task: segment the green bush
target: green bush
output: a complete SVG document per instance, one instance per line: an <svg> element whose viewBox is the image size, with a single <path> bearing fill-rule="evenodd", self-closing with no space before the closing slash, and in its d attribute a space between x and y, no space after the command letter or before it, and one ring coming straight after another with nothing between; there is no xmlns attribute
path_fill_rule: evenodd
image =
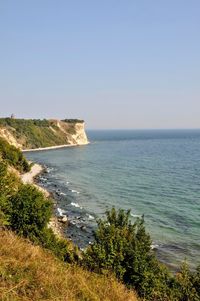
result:
<svg viewBox="0 0 200 301"><path fill-rule="evenodd" d="M196 270L192 275L192 282L195 289L199 297L199 301L200 299L200 265L199 265Z"/></svg>
<svg viewBox="0 0 200 301"><path fill-rule="evenodd" d="M4 161L0 161L0 225L8 225L9 223L9 217L11 209L10 204L10 200L9 200L18 190L20 183L19 179L14 173L9 171L8 168L8 164Z"/></svg>
<svg viewBox="0 0 200 301"><path fill-rule="evenodd" d="M36 188L32 185L26 184L28 185L22 185L19 189L17 193L12 197L11 203L11 207L10 218L9 220L11 228L19 234L32 239L39 236L40 230L41 232L48 222L51 216L52 212L52 202L48 200L44 197L43 193Z"/></svg>
<svg viewBox="0 0 200 301"><path fill-rule="evenodd" d="M200 267L195 274L190 274L188 270L182 268L177 278L170 274L167 268L159 263L151 249L151 240L149 235L146 231L144 225L144 218L138 219L133 225L130 220L130 211L119 210L118 213L114 208L106 213L106 220L98 220L98 228L95 233L94 242L85 252L83 260L83 265L95 272L105 274L114 273L116 277L125 283L129 287L135 288L142 300L161 301L195 301L200 300L199 289L199 277Z"/></svg>
<svg viewBox="0 0 200 301"><path fill-rule="evenodd" d="M198 267L196 272L192 273L189 269L188 265L185 261L181 266L179 274L178 272L175 279L177 279L176 280L174 288L174 296L175 296L174 300L193 301L199 301L200 299L200 282L199 273L200 267Z"/></svg>
<svg viewBox="0 0 200 301"><path fill-rule="evenodd" d="M9 144L6 140L0 137L0 158L4 160L12 166L21 172L26 172L30 170L30 168L29 164L26 159L23 155L21 151L14 146Z"/></svg>
<svg viewBox="0 0 200 301"><path fill-rule="evenodd" d="M77 259L75 251L71 247L71 251L69 248L69 243L67 240L59 238L55 235L51 229L47 228L48 223L52 214L52 201L45 198L42 192L32 185L26 184L28 185L21 185L17 193L10 199L9 218L9 224L10 228L20 235L28 238L35 243L41 245L45 248L50 250L59 258L64 261L73 262Z"/></svg>
<svg viewBox="0 0 200 301"><path fill-rule="evenodd" d="M76 249L72 244L70 246L70 242L65 239L60 238L56 236L55 235L52 230L52 229L45 227L40 233L38 239L38 243L42 245L43 247L52 251L57 257L63 261L70 263L73 263L78 261L78 253Z"/></svg>
<svg viewBox="0 0 200 301"><path fill-rule="evenodd" d="M84 123L84 120L78 119L64 119L61 121L68 123Z"/></svg>
<svg viewBox="0 0 200 301"><path fill-rule="evenodd" d="M8 163L4 161L0 161L0 226L6 226L13 230L20 235L29 238L33 243L39 244L53 252L59 259L69 262L75 262L78 258L76 251L73 247L69 247L69 243L66 239L61 239L55 236L51 229L46 228L52 213L52 201L45 198L42 192L32 185L23 185L17 175L8 169Z"/></svg>
<svg viewBox="0 0 200 301"><path fill-rule="evenodd" d="M107 220L98 220L98 228L95 234L95 241L87 250L85 254L85 260L87 267L97 272L106 273L113 272L119 279L124 281L127 284L133 286L137 289L144 295L145 295L147 289L145 283L154 281L154 271L158 272L159 268L154 255L151 250L151 240L149 234L146 233L144 225L144 219L139 219L132 225L130 221L130 211L124 212L126 211L120 209L118 212L113 208L111 211L107 211L106 214Z"/></svg>

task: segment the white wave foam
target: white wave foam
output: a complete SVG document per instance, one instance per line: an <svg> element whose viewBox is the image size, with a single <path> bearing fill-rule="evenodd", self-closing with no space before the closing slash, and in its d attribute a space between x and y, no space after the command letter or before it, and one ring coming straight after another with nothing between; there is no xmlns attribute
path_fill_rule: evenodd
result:
<svg viewBox="0 0 200 301"><path fill-rule="evenodd" d="M55 169L51 167L47 167L46 170L47 173L49 173Z"/></svg>
<svg viewBox="0 0 200 301"><path fill-rule="evenodd" d="M87 214L89 220L94 220L95 219L94 216L93 216L89 214Z"/></svg>
<svg viewBox="0 0 200 301"><path fill-rule="evenodd" d="M81 193L75 190L69 190L73 193L75 193L79 194Z"/></svg>
<svg viewBox="0 0 200 301"><path fill-rule="evenodd" d="M151 247L152 251L154 249L156 249L160 246L157 244L152 244Z"/></svg>
<svg viewBox="0 0 200 301"><path fill-rule="evenodd" d="M64 215L65 211L62 209L58 207L57 210L59 216L62 217Z"/></svg>
<svg viewBox="0 0 200 301"><path fill-rule="evenodd" d="M133 214L131 212L131 216L135 218L139 217L140 219L141 217L141 215Z"/></svg>
<svg viewBox="0 0 200 301"><path fill-rule="evenodd" d="M82 208L78 203L72 202L71 201L71 205L77 208L83 209Z"/></svg>
<svg viewBox="0 0 200 301"><path fill-rule="evenodd" d="M60 195L62 195L66 196L66 193L60 192Z"/></svg>

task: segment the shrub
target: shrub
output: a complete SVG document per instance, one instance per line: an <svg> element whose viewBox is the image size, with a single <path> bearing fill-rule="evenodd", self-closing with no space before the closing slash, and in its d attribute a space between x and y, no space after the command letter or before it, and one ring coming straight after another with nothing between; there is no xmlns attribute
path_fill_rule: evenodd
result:
<svg viewBox="0 0 200 301"><path fill-rule="evenodd" d="M0 137L0 157L12 166L14 167L21 172L26 172L30 170L30 168L29 164L24 156L20 150L14 146L9 144L6 140Z"/></svg>
<svg viewBox="0 0 200 301"><path fill-rule="evenodd" d="M9 220L11 228L19 234L29 238L34 239L34 237L38 237L40 233L47 224L49 220L52 213L52 202L46 199L42 193L36 188L32 185L26 184L28 185L22 185L19 189L17 193L12 197L11 204L11 209L10 216Z"/></svg>
<svg viewBox="0 0 200 301"><path fill-rule="evenodd" d="M185 261L183 263L178 274L177 272L176 278L175 295L178 298L175 300L192 301L199 301L200 299L200 279L199 275L200 267L197 268L196 272L192 273L189 269L188 265Z"/></svg>
<svg viewBox="0 0 200 301"><path fill-rule="evenodd" d="M43 247L52 251L57 257L63 261L70 263L74 263L78 261L78 252L76 248L68 241L65 239L57 237L53 232L52 229L45 227L40 233L38 239L38 243L43 246Z"/></svg>
<svg viewBox="0 0 200 301"><path fill-rule="evenodd" d="M0 225L7 225L9 224L10 204L9 198L11 198L17 191L20 184L20 182L17 176L12 172L8 170L8 165L5 161L0 161Z"/></svg>
<svg viewBox="0 0 200 301"><path fill-rule="evenodd" d="M28 238L35 243L41 245L45 248L50 250L59 258L64 261L71 262L77 261L78 257L73 247L70 248L70 244L67 240L59 238L55 235L51 229L47 228L47 225L50 219L52 212L52 201L46 199L42 193L37 188L32 185L21 185L21 186L16 194L10 198L9 215L9 222L10 228L20 235Z"/></svg>
<svg viewBox="0 0 200 301"><path fill-rule="evenodd" d="M196 270L194 274L192 276L192 281L197 293L198 293L199 298L200 300L200 265L199 265Z"/></svg>
<svg viewBox="0 0 200 301"><path fill-rule="evenodd" d="M140 296L146 300L159 301L177 300L174 291L177 284L175 279L169 274L167 269L159 263L151 249L151 240L149 235L146 231L144 225L144 218L138 219L133 225L130 220L130 211L119 210L118 212L113 208L112 210L106 212L106 220L98 220L98 228L94 235L94 243L90 246L89 246L84 255L84 264L91 270L96 272L105 274L114 273L116 277L124 282L127 286L134 287Z"/></svg>

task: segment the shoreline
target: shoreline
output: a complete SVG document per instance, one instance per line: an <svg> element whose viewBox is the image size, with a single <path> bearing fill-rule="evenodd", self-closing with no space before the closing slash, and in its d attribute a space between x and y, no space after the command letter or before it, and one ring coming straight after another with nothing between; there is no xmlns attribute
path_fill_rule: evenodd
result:
<svg viewBox="0 0 200 301"><path fill-rule="evenodd" d="M22 152L30 152L39 151L52 150L61 148L74 147L80 146L84 146L89 144L89 141L88 143L80 144L68 144L60 145L45 147L30 149L22 149Z"/></svg>
<svg viewBox="0 0 200 301"><path fill-rule="evenodd" d="M31 166L31 170L29 172L22 174L21 175L21 179L24 184L34 184L34 180L36 176L37 177L40 173L44 171L44 167L41 165L37 163L35 163ZM29 163L33 163L31 162L29 161Z"/></svg>
<svg viewBox="0 0 200 301"><path fill-rule="evenodd" d="M51 195L49 191L46 189L40 186L35 179L38 176L43 172L44 172L45 168L41 165L37 163L34 163L29 172L20 175L22 183L25 184L30 184L36 187L39 191L43 193L43 194L46 198L50 198ZM57 216L53 213L47 226L49 228L51 228L55 235L61 238L61 237L64 238L62 228L59 223ZM53 204L55 205L55 201L52 197Z"/></svg>

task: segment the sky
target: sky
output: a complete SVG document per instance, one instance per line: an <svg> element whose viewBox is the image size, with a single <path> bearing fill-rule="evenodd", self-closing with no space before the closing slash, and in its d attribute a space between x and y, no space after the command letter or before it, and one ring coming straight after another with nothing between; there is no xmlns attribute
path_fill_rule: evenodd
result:
<svg viewBox="0 0 200 301"><path fill-rule="evenodd" d="M13 113L19 118L80 118L85 120L87 129L106 129L179 128L200 128L200 0L194 0L122 0L53 0L0 0L0 117L9 116Z"/></svg>

